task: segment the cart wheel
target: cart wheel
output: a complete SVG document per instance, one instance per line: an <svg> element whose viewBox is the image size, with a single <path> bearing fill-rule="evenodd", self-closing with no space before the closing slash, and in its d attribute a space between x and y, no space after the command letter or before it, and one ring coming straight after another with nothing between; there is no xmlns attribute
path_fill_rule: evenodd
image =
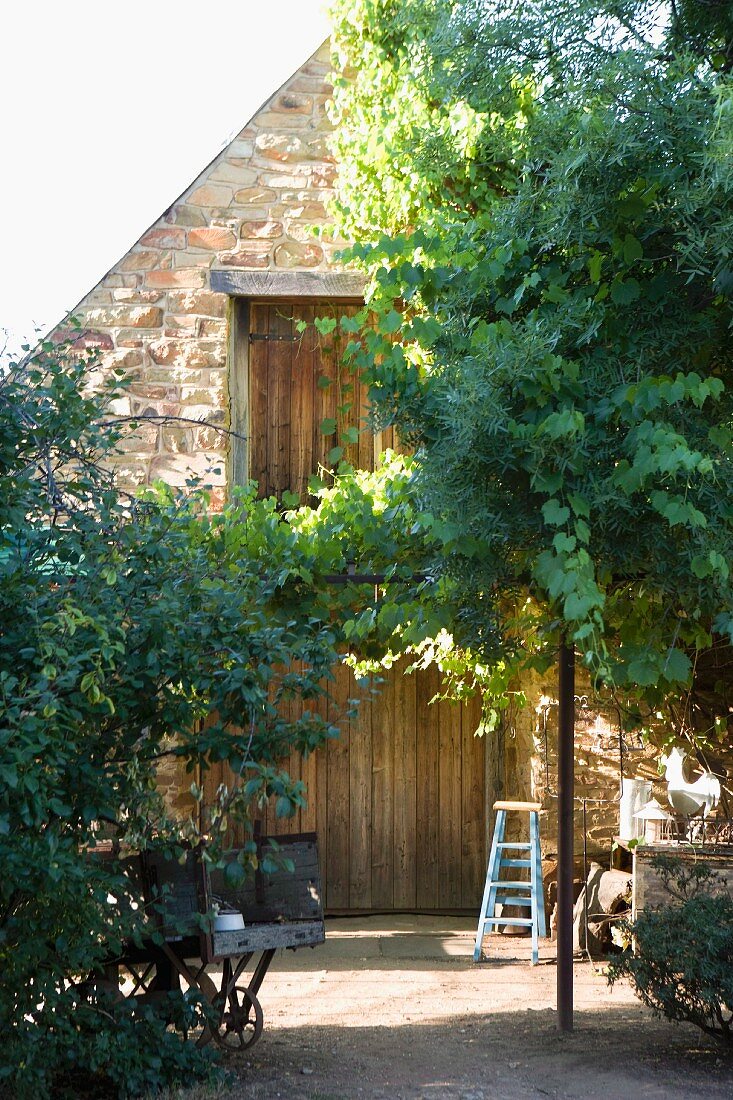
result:
<svg viewBox="0 0 733 1100"><path fill-rule="evenodd" d="M230 989L225 1005L220 1013L218 1024L213 1027L213 1038L222 1048L232 1051L244 1050L253 1045L259 1040L263 1029L263 1014L258 998L245 986L235 986Z"/></svg>

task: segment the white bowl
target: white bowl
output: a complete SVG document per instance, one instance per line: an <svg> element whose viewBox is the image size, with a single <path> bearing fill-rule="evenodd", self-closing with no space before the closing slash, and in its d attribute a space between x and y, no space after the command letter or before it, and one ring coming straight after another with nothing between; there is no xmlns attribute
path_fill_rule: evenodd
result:
<svg viewBox="0 0 733 1100"><path fill-rule="evenodd" d="M214 931L219 932L226 932L243 930L245 926L243 917L240 912L219 913L215 918L214 925Z"/></svg>

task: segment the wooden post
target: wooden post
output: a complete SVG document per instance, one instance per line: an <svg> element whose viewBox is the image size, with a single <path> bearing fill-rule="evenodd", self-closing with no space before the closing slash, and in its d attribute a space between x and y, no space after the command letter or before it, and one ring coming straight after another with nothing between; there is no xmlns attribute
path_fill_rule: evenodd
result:
<svg viewBox="0 0 733 1100"><path fill-rule="evenodd" d="M558 879L557 908L557 993L558 1027L560 1031L573 1031L573 892L574 870L574 738L575 657L573 648L563 639L560 647L559 670L558 742Z"/></svg>

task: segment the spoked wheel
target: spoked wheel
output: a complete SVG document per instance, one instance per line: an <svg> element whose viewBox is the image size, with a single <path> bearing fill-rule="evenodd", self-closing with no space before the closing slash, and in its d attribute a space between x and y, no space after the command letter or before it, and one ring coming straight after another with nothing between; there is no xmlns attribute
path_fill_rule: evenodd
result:
<svg viewBox="0 0 733 1100"><path fill-rule="evenodd" d="M258 998L247 987L234 985L229 989L219 1020L218 1026L213 1029L213 1039L224 1049L234 1051L244 1050L254 1045L261 1036L263 1028L263 1013Z"/></svg>
<svg viewBox="0 0 733 1100"><path fill-rule="evenodd" d="M218 991L210 976L204 972L198 975L198 987L214 1010L214 1019L206 1026L197 1043L201 1048L213 1040L223 1049L234 1052L246 1049L258 1041L263 1031L263 1013L258 998L247 987L230 982L227 992L227 982L222 982L223 990Z"/></svg>

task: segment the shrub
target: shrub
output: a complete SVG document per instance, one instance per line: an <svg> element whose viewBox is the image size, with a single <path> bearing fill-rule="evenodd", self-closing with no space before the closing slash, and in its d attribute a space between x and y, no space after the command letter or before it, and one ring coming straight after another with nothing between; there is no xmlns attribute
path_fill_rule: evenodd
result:
<svg viewBox="0 0 733 1100"><path fill-rule="evenodd" d="M22 1050L24 1077L14 1082L8 1097L24 1097L31 1094L28 1086L31 1080L36 1084L35 1095L51 1095L57 1100L112 1100L154 1095L170 1083L215 1082L222 1077L215 1052L209 1048L200 1051L193 1042L185 1041L186 1032L203 1023L202 1006L189 994L184 996L170 992L163 1005L142 1004L134 998L121 999L105 989L91 997L71 987L55 998L53 1023L43 1018L26 1020L25 1033L17 1032L9 1055L14 1061Z"/></svg>
<svg viewBox="0 0 733 1100"><path fill-rule="evenodd" d="M51 1095L138 1096L170 1084L210 1076L211 1058L183 1040L199 1009L180 993L170 1007L175 1027L143 1005L80 996L78 989L127 940L150 936L143 909L116 862L90 859L101 825L120 845L140 849L159 843L175 851L202 842L197 812L184 821L172 819L155 784L160 760L171 757L188 770L225 760L242 780L236 791L221 792L205 823L214 860L232 816L251 829L252 803L273 798L283 816L303 803L303 786L278 768L291 751L312 752L334 729L308 707L322 695L336 655L336 635L325 614L301 593L302 543L272 503L245 492L219 515L209 515L206 489L192 484L184 496L162 488L136 500L119 491L103 463L120 435L104 409L114 387L97 379L92 364L47 343L26 363L0 366L0 826L0 1095L41 1100ZM305 703L290 721L279 704L296 699ZM256 846L250 839L241 873L257 864Z"/></svg>
<svg viewBox="0 0 733 1100"><path fill-rule="evenodd" d="M728 894L712 894L717 875L704 865L687 866L673 857L660 857L652 862L658 869L674 903L642 914L628 929L635 942L635 952L627 952L612 964L608 974L611 983L624 976L630 978L640 999L658 1014L676 1022L691 1022L723 1044L733 1045L733 900Z"/></svg>
<svg viewBox="0 0 733 1100"><path fill-rule="evenodd" d="M173 1029L144 1005L82 997L75 991L127 942L151 936L140 900L116 860L90 859L101 829L125 851L159 846L180 857L185 846L201 847L240 878L258 866L257 846L251 835L254 808L272 802L278 816L289 816L305 803L305 788L280 766L293 753L307 755L338 731L336 703L323 706L344 643L396 637L401 646L427 637L432 620L419 609L417 583L394 585L395 596L370 607L361 587L325 584L323 578L346 569L347 555L357 555L367 572L414 574L417 510L406 498L407 465L394 457L378 474L344 474L320 492L320 506L285 512L275 499L258 500L256 484L235 490L220 512L212 511L205 486L191 481L182 495L162 485L133 498L116 486L107 461L127 427L111 413L119 384L72 349L46 342L23 363L0 364L0 821L0 1096L38 1100L57 1095L134 1096L211 1075L211 1059L182 1039L199 1009L177 993ZM202 783L191 783L192 813L188 820L172 819L156 785L158 767L167 758L191 773L225 761L236 778L203 806ZM225 859L224 842L232 823L246 832L239 864Z"/></svg>

